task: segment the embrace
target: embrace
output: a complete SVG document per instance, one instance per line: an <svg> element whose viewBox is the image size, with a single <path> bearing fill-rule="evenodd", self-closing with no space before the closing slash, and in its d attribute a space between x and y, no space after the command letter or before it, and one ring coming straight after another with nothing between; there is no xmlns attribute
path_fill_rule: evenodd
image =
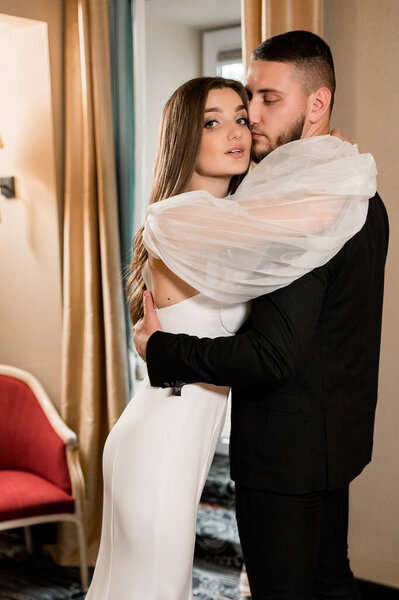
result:
<svg viewBox="0 0 399 600"><path fill-rule="evenodd" d="M191 577L197 507L225 417L227 394L232 387L231 475L236 485L236 515L253 600L360 599L348 558L347 543L349 484L371 459L377 387L385 261L388 241L388 221L384 206L376 191L376 167L371 154L360 153L350 142L328 134L335 87L334 66L330 50L323 40L310 32L296 31L269 38L254 50L244 89L240 82L218 78L196 78L182 85L167 102L162 118L153 185L146 222L136 235L128 289L136 349L147 362L148 376L107 438L104 453L104 498L102 535L98 561L86 600L192 600ZM250 158L258 164L249 172Z"/></svg>

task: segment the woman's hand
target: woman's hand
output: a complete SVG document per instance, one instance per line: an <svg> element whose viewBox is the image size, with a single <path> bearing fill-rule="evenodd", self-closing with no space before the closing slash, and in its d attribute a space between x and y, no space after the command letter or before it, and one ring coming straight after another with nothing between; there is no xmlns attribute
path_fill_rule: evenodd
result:
<svg viewBox="0 0 399 600"><path fill-rule="evenodd" d="M352 139L344 137L339 130L340 129L335 128L333 130L332 128L330 135L337 137L343 141L349 142L351 144L357 149L360 154L361 152L361 151L357 143Z"/></svg>

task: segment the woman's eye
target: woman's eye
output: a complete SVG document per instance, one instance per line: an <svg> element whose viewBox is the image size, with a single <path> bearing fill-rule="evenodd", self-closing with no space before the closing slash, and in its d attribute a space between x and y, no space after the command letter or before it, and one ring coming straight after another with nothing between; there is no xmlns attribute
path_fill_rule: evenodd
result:
<svg viewBox="0 0 399 600"><path fill-rule="evenodd" d="M248 126L249 124L249 119L245 117L242 117L236 120L238 124Z"/></svg>
<svg viewBox="0 0 399 600"><path fill-rule="evenodd" d="M204 128L205 127L210 129L215 127L218 123L216 120L212 120L205 122Z"/></svg>
<svg viewBox="0 0 399 600"><path fill-rule="evenodd" d="M274 103L278 100L272 100L264 99L264 103L269 105Z"/></svg>

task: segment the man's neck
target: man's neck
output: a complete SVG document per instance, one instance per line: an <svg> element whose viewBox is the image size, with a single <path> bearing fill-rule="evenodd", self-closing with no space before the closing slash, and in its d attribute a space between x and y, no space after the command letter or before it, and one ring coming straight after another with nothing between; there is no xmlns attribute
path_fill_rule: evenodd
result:
<svg viewBox="0 0 399 600"><path fill-rule="evenodd" d="M329 121L322 121L324 122L312 123L306 123L301 137L306 138L324 135L328 135L330 131L330 125Z"/></svg>

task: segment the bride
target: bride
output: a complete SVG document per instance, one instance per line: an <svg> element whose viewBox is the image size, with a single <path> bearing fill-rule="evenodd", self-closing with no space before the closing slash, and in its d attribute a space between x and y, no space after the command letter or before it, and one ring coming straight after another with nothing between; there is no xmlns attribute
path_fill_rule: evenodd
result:
<svg viewBox="0 0 399 600"><path fill-rule="evenodd" d="M248 317L252 298L282 287L327 261L364 225L369 199L375 192L375 166L371 155L355 153L352 146L328 135L296 141L276 149L248 174L251 146L245 89L238 82L219 78L197 78L182 85L166 104L162 118L153 185L146 222L136 236L128 290L133 324L142 316L142 295L145 287L152 292L163 331L209 337L233 335ZM109 435L104 450L104 498L102 535L98 558L87 600L192 600L192 569L197 507L224 420L228 388L202 384L165 389L151 387L147 377Z"/></svg>

